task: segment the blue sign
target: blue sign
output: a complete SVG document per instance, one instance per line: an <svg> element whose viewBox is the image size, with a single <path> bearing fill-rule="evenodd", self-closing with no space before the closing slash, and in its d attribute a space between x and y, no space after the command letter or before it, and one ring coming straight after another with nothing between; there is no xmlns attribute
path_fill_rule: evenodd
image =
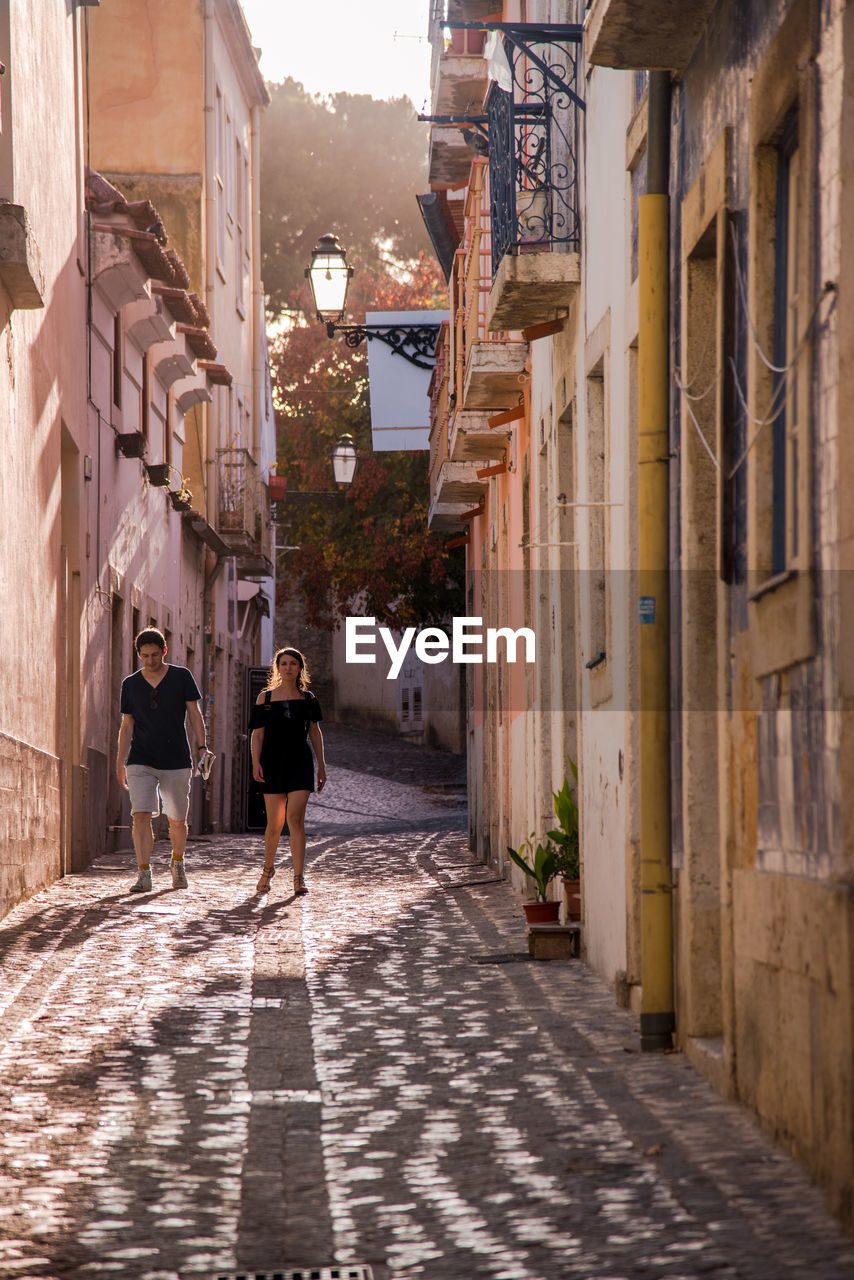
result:
<svg viewBox="0 0 854 1280"><path fill-rule="evenodd" d="M639 601L639 620L641 625L650 624L654 624L656 619L656 600L654 596L640 596Z"/></svg>

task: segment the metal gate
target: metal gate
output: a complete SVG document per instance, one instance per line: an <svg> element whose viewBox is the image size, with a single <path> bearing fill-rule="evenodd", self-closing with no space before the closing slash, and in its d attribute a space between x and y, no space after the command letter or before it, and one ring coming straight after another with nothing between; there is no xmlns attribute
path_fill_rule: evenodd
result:
<svg viewBox="0 0 854 1280"><path fill-rule="evenodd" d="M245 689L244 723L247 727L244 746L243 775L245 779L243 790L243 830L248 831L264 830L266 826L266 813L263 795L259 784L255 782L252 775L251 752L251 738L248 727L251 711L259 694L267 683L269 676L269 667L249 667L246 672Z"/></svg>

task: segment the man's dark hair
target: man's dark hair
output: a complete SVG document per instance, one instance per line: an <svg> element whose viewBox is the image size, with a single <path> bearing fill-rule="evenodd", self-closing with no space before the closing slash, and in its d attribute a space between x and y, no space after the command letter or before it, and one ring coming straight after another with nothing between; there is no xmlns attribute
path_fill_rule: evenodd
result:
<svg viewBox="0 0 854 1280"><path fill-rule="evenodd" d="M166 641L165 637L161 631L155 628L146 628L137 635L135 642L135 648L138 655L143 645L157 645L162 651L166 651Z"/></svg>

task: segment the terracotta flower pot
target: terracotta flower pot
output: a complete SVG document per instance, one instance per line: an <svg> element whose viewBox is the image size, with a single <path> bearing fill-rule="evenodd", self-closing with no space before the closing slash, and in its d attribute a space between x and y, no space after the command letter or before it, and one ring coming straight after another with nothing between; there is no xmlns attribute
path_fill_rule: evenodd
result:
<svg viewBox="0 0 854 1280"><path fill-rule="evenodd" d="M546 924L559 922L560 902L545 901L523 903L527 924Z"/></svg>
<svg viewBox="0 0 854 1280"><path fill-rule="evenodd" d="M563 878L565 909L565 916L567 923L580 922L581 918L581 879L573 879Z"/></svg>

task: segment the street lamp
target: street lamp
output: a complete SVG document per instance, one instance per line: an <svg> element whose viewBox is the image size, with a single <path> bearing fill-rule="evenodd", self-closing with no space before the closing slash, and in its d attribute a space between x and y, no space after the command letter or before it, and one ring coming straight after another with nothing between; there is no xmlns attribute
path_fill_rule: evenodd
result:
<svg viewBox="0 0 854 1280"><path fill-rule="evenodd" d="M304 272L310 284L318 320L326 325L327 334L331 339L338 333L343 333L346 344L352 348L358 347L362 341L378 339L391 348L393 352L419 368L431 370L435 364L435 346L440 326L440 321L415 323L344 325L338 323L344 313L348 288L353 269L347 264L346 253L335 235L328 233L321 236L312 252L311 262Z"/></svg>
<svg viewBox="0 0 854 1280"><path fill-rule="evenodd" d="M352 483L358 464L358 455L354 439L351 434L347 433L342 435L336 443L331 453L333 472L337 490L321 491L301 489L288 489L285 477L271 476L268 482L271 500L275 503L279 502L286 506L333 505L340 500L340 492Z"/></svg>
<svg viewBox="0 0 854 1280"><path fill-rule="evenodd" d="M354 478L358 461L358 456L353 438L348 432L340 437L332 452L332 460L334 476L336 483L340 488L350 485Z"/></svg>
<svg viewBox="0 0 854 1280"><path fill-rule="evenodd" d="M346 263L346 254L335 235L326 234L321 236L312 253L311 263L305 273L310 282L318 320L326 323L331 337L334 332L334 323L341 319L344 311L349 282L354 270Z"/></svg>

